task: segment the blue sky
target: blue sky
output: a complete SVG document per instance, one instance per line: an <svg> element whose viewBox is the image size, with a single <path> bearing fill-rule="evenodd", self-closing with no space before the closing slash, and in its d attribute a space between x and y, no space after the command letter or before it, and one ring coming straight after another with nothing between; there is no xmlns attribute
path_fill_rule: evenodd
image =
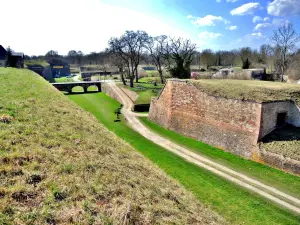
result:
<svg viewBox="0 0 300 225"><path fill-rule="evenodd" d="M245 46L257 48L262 44L269 42L268 38L279 25L287 21L293 22L297 31L300 33L300 0L175 0L41 0L0 0L0 5L5 9L1 17L6 18L10 17L10 12L15 12L10 24L5 22L0 37L0 44L5 47L9 45L17 51L22 51L29 55L45 54L50 49L56 50L61 54L66 54L70 49L80 50L86 53L103 50L107 45L108 39L112 36L119 36L126 30L145 30L152 36L163 34L188 38L197 44L198 50L209 48L216 50L222 50L238 48Z"/></svg>

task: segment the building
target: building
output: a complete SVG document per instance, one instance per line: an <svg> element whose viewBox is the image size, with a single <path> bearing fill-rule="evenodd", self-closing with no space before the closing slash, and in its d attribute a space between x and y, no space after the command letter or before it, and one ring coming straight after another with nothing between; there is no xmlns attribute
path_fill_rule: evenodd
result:
<svg viewBox="0 0 300 225"><path fill-rule="evenodd" d="M16 67L19 68L24 68L24 54L22 53L20 53L12 51L12 56L15 58L16 62ZM0 46L0 67L4 67L5 66L6 56L7 51L6 50L1 44Z"/></svg>
<svg viewBox="0 0 300 225"><path fill-rule="evenodd" d="M71 74L70 70L70 66L69 65L66 61L59 59L52 59L48 61L48 62L50 66L52 74L53 77L56 78L67 76Z"/></svg>
<svg viewBox="0 0 300 225"><path fill-rule="evenodd" d="M262 161L271 165L295 172L300 173L300 161L295 164L285 159L284 164L279 157L275 156L273 161L260 151L259 142L270 133L286 124L290 124L296 127L300 127L300 109L296 104L300 105L300 86L296 84L292 85L272 82L228 80L182 80L172 79L169 80L158 98L153 99L150 106L149 119L168 129L172 130L189 137L195 138L208 144L252 160L258 161Z"/></svg>

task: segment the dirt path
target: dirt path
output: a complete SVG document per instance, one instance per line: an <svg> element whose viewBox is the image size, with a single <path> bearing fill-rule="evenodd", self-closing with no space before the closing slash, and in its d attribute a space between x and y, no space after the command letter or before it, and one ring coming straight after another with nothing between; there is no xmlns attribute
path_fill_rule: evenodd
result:
<svg viewBox="0 0 300 225"><path fill-rule="evenodd" d="M207 158L195 153L188 149L180 146L174 143L167 139L162 137L155 133L150 130L141 123L137 117L141 115L131 111L133 103L127 95L114 83L110 82L109 84L122 101L123 106L122 113L125 117L132 128L148 139L166 149L180 156L186 160L195 164L205 169L210 171L215 174L226 179L251 191L258 194L271 201L283 207L299 214L300 214L300 200L283 192L278 190L271 186L266 185L257 180L256 180L222 165L215 162Z"/></svg>

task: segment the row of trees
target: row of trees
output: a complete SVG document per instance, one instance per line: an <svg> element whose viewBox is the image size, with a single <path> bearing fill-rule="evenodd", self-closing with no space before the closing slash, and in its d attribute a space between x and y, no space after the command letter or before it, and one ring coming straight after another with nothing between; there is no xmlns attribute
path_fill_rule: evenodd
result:
<svg viewBox="0 0 300 225"><path fill-rule="evenodd" d="M91 64L102 65L105 71L105 65L113 65L119 68L122 76L123 83L126 84L126 78L130 79L130 86L133 86L134 78L138 83L138 67L141 63L146 64L152 64L156 66L162 83L164 83L163 71L168 70L173 77L182 78L190 78L190 65L197 65L199 70L202 69L208 70L213 66L224 66L228 67L237 66L242 66L245 70L251 67L267 67L271 71L279 74L283 76L289 67L298 64L294 61L300 58L300 51L297 50L296 45L300 39L293 27L293 24L287 23L278 28L270 38L271 43L263 45L257 50L254 50L249 47L242 48L238 50L224 51L217 51L215 52L210 49L206 49L200 52L196 51L196 45L188 39L168 37L164 35L152 37L144 31L126 31L122 36L111 38L108 43L108 47L105 51L97 53L95 52L85 55L80 51L70 50L67 56L59 56L56 51L51 50L43 57L47 59L60 57L66 59L69 63L81 65L84 64Z"/></svg>
<svg viewBox="0 0 300 225"><path fill-rule="evenodd" d="M115 37L110 39L108 48L106 51L112 55L116 64L120 70L123 82L125 83L124 72L126 73L126 77L130 79L130 86L133 87L133 82L135 78L138 83L138 66L142 60L155 65L157 68L162 83L164 83L163 70L165 68L170 72L173 77L182 78L189 78L190 74L190 68L195 52L196 45L187 39L166 37L165 35L154 37L149 36L145 31L126 31L125 34L120 37Z"/></svg>

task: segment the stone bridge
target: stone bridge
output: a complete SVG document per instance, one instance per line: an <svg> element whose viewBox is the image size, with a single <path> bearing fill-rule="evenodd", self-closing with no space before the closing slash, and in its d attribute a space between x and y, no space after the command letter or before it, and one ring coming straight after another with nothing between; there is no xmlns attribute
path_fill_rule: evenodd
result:
<svg viewBox="0 0 300 225"><path fill-rule="evenodd" d="M72 88L79 86L83 88L85 94L86 93L88 92L88 87L92 86L96 86L98 88L98 92L101 92L101 82L99 81L91 81L89 82L72 82L56 83L52 83L52 85L60 91L64 91L70 93L72 93Z"/></svg>

